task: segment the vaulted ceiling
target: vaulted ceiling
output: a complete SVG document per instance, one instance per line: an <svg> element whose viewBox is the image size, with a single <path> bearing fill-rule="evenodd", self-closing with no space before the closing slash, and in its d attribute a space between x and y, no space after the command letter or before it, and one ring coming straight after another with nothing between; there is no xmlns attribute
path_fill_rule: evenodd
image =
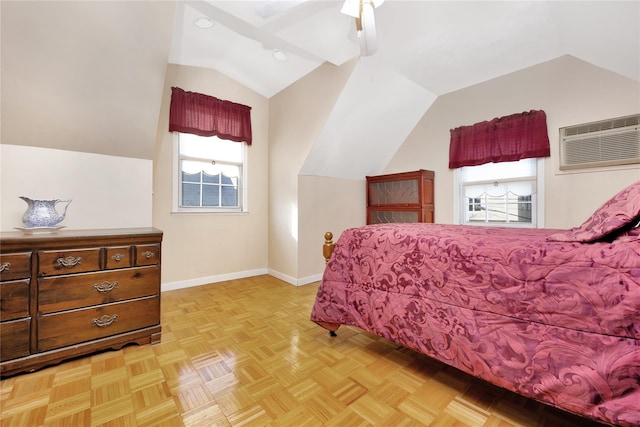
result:
<svg viewBox="0 0 640 427"><path fill-rule="evenodd" d="M638 56L640 48L640 10L638 1L456 1L387 0L374 11L380 48L373 58L428 91L440 95L566 54L570 54L593 64L633 78L640 75ZM340 12L343 0L269 0L262 1L182 1L177 6L170 62L214 68L267 97L274 95L324 62L340 65L360 55L354 19ZM199 18L210 18L213 27L201 30L195 24ZM274 49L283 50L289 59L280 63L271 56Z"/></svg>
<svg viewBox="0 0 640 427"><path fill-rule="evenodd" d="M166 63L213 68L268 98L327 62L338 66L360 55L353 18L340 13L343 1L321 0L214 1L1 1L2 92L2 143L44 146L52 134L60 142L56 148L144 158L152 157ZM350 177L361 177L381 168L438 96L567 54L632 79L640 80L640 1L421 1L387 0L374 11L380 48L374 55L360 59L302 169L302 173ZM364 138L382 147L358 170L341 164ZM376 128L376 116L395 114L394 128ZM194 24L203 18L211 22L211 28L200 28ZM287 55L285 62L274 59L274 48ZM334 146L344 139L352 142L340 145L339 155Z"/></svg>

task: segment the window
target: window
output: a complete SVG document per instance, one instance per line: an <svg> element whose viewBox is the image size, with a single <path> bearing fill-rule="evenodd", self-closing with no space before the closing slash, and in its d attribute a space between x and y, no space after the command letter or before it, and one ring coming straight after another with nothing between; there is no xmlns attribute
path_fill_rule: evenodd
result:
<svg viewBox="0 0 640 427"><path fill-rule="evenodd" d="M246 172L245 161L245 144L214 137L205 137L184 133L177 133L176 139L174 201L174 212L241 212L245 208L243 185L245 181L244 176Z"/></svg>
<svg viewBox="0 0 640 427"><path fill-rule="evenodd" d="M486 225L536 227L537 223L538 167L538 159L530 158L512 162L490 163L477 166L468 166L458 169L459 192L460 196L461 223L469 225Z"/></svg>

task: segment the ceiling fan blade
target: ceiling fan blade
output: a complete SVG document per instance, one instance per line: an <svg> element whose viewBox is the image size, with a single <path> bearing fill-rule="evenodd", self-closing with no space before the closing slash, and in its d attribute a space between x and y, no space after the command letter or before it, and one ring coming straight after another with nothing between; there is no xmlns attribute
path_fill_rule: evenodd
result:
<svg viewBox="0 0 640 427"><path fill-rule="evenodd" d="M375 25L374 10L372 5L368 2L363 4L361 22L362 29L361 34L361 39L364 43L364 51L363 49L363 45L361 42L361 54L364 56L369 56L373 54L377 51L378 47L377 33Z"/></svg>

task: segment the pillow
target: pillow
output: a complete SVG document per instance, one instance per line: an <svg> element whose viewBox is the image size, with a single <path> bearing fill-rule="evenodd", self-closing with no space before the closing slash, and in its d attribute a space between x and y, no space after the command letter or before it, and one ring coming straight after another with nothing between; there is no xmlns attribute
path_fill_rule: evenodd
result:
<svg viewBox="0 0 640 427"><path fill-rule="evenodd" d="M583 223L579 226L547 237L547 241L574 242L594 242L624 227L636 222L640 217L640 181L637 181L619 192L600 207Z"/></svg>

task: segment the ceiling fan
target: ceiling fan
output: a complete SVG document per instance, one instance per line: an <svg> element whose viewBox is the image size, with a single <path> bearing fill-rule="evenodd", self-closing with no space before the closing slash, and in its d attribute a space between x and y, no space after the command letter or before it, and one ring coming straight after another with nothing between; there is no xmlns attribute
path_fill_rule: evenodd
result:
<svg viewBox="0 0 640 427"><path fill-rule="evenodd" d="M374 54L378 48L378 43L374 15L374 8L379 7L385 0L345 0L341 13L354 17L356 22L356 28L360 46L360 51L362 56L369 56Z"/></svg>

